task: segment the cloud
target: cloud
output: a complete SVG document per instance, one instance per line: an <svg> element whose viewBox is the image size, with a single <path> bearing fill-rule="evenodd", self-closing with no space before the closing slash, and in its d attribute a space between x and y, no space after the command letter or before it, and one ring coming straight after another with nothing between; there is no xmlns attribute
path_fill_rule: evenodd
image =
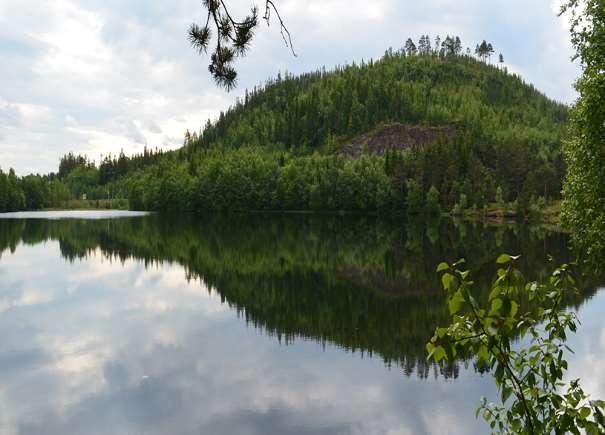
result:
<svg viewBox="0 0 605 435"><path fill-rule="evenodd" d="M161 134L162 133L162 129L161 128L157 123L152 120L149 120L145 121L144 126L149 132L157 134Z"/></svg>
<svg viewBox="0 0 605 435"><path fill-rule="evenodd" d="M138 144L143 144L147 145L147 141L144 135L139 128L137 124L133 120L129 119L118 119L114 121L118 124L124 136L129 139Z"/></svg>
<svg viewBox="0 0 605 435"><path fill-rule="evenodd" d="M7 129L9 125L13 127L20 125L20 114L18 109L16 105L8 102L4 100L0 99L0 125L4 125Z"/></svg>
<svg viewBox="0 0 605 435"><path fill-rule="evenodd" d="M3 0L0 5L0 56L4 65L0 70L0 147L3 166L14 166L19 174L56 170L59 157L69 150L90 154L94 158L123 150L128 153L139 152L143 146L173 148L180 146L185 129L197 130L231 104L249 88L284 70L296 73L381 56L389 46L399 48L408 36L458 34L466 45L473 47L477 40L488 39L503 53L508 64L552 98L571 103L576 96L571 86L578 73L578 67L570 62L571 48L565 19L556 17L557 0L497 0L490 2L475 0L430 0L420 3L383 0L368 2L361 0L280 0L278 6L293 36L298 58L284 47L276 22L260 28L248 57L237 62L240 72L239 88L229 94L214 85L207 71L208 58L198 56L188 45L185 35L188 25L202 16L201 6L196 0L177 0L169 2L124 2L116 0ZM252 0L232 0L235 15L245 14Z"/></svg>
<svg viewBox="0 0 605 435"><path fill-rule="evenodd" d="M0 98L0 121L7 124L16 127L22 127L29 128L48 120L51 116L51 108L39 105L24 103L18 103L5 101Z"/></svg>

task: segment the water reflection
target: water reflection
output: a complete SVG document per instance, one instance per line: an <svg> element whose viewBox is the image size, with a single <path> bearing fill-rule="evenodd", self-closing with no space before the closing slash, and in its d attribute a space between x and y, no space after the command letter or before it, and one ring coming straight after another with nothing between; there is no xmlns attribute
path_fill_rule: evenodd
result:
<svg viewBox="0 0 605 435"><path fill-rule="evenodd" d="M92 433L203 433L213 434L354 433L474 433L479 427L471 416L479 396L493 393L491 385L470 367L430 367L425 363L423 345L437 323L445 322L441 293L433 271L437 261L465 256L471 265L489 276L494 256L501 250L524 253L525 267L534 274L546 273L545 252L566 259L565 236L542 231L464 226L464 231L445 225L407 225L362 218L262 217L236 219L148 216L143 218L96 221L13 220L0 222L0 412L0 432L35 434ZM351 357L350 352L363 354L365 358Z"/></svg>

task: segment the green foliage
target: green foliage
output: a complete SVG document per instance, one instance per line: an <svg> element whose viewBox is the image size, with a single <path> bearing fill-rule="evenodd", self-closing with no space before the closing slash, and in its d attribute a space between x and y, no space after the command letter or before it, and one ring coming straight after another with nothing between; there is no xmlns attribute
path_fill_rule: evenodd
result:
<svg viewBox="0 0 605 435"><path fill-rule="evenodd" d="M463 210L466 210L468 207L468 203L467 196L465 193L461 193L460 196L458 203L459 207Z"/></svg>
<svg viewBox="0 0 605 435"><path fill-rule="evenodd" d="M92 162L89 161L88 157L81 155L76 155L71 152L62 157L60 160L58 174L59 178L63 179L68 176L71 172L77 168L84 168L93 166Z"/></svg>
<svg viewBox="0 0 605 435"><path fill-rule="evenodd" d="M133 159L128 159L122 151L116 159L110 155L104 158L99 165L99 184L104 185L126 175L129 169L129 165Z"/></svg>
<svg viewBox="0 0 605 435"><path fill-rule="evenodd" d="M602 0L565 1L562 11L571 12L571 31L572 41L583 70L581 78L577 81L575 87L579 94L571 119L570 138L564 145L565 160L568 168L564 191L564 199L562 207L564 223L573 233L579 249L600 268L605 257L605 240L602 236L605 232L605 174L602 164L605 159L605 95L605 24L604 4Z"/></svg>
<svg viewBox="0 0 605 435"><path fill-rule="evenodd" d="M468 202L467 195L464 193L460 193L459 199L458 200L454 206L452 210L452 215L457 216L464 214L468 209Z"/></svg>
<svg viewBox="0 0 605 435"><path fill-rule="evenodd" d="M496 191L496 195L495 200L498 205L503 205L504 203L504 198L502 188L503 187L499 186L498 187Z"/></svg>
<svg viewBox="0 0 605 435"><path fill-rule="evenodd" d="M546 202L544 197L540 196L536 197L537 196L532 195L529 201L528 210L527 208L526 217L530 219L542 219L546 206Z"/></svg>
<svg viewBox="0 0 605 435"><path fill-rule="evenodd" d="M21 180L21 185L25 198L25 208L29 210L35 210L43 208L50 198L50 194L48 186L39 176L30 175L25 177Z"/></svg>
<svg viewBox="0 0 605 435"><path fill-rule="evenodd" d="M504 198L503 191L501 186L498 186L497 190L496 191L495 201L497 205L498 210L502 213L505 213L507 210L507 204Z"/></svg>
<svg viewBox="0 0 605 435"><path fill-rule="evenodd" d="M540 144L551 146L559 142L567 115L567 108L550 100L520 78L466 56L439 57L432 54L408 56L401 52L389 52L381 60L341 67L329 72L321 70L296 77L289 75L268 81L266 85L246 93L245 98L219 117L216 123L206 125L197 143L192 144L196 149L212 147L221 144L231 147L246 145L283 145L290 150L305 144L313 150L327 142L330 135L344 138L363 133L383 123L395 122L431 125L458 124L474 136L467 138L478 146L495 147L505 146L501 153L506 154L512 145L531 149ZM532 157L531 151L524 157Z"/></svg>
<svg viewBox="0 0 605 435"><path fill-rule="evenodd" d="M58 179L50 180L49 187L49 198L48 202L50 207L61 207L65 205L71 198L71 193L69 189L65 183Z"/></svg>
<svg viewBox="0 0 605 435"><path fill-rule="evenodd" d="M177 153L166 155L157 163L145 166L116 181L115 190L120 194L126 193L134 208L152 210L333 210L341 210L386 213L406 211L411 214L424 213L438 214L442 205L448 209L456 201L456 213L462 213L472 205L483 207L496 190L489 171L485 172L481 165L471 154L464 142L456 140L452 145L440 140L420 149L401 151L387 150L384 155L365 153L356 158L318 153L300 155L292 152L276 151L266 147L212 148L184 157ZM87 191L96 191L88 184ZM73 172L78 175L84 169Z"/></svg>
<svg viewBox="0 0 605 435"><path fill-rule="evenodd" d="M425 212L430 215L438 216L441 212L440 203L440 196L439 191L434 187L436 186L431 186L426 196L426 201Z"/></svg>
<svg viewBox="0 0 605 435"><path fill-rule="evenodd" d="M234 150L210 150L194 157L190 163L176 159L165 159L162 164L133 174L128 179L129 199L132 207L137 209L214 211L221 210L344 210L377 211L394 209L394 195L391 182L384 172L384 158L379 156L364 156L353 160L337 156L325 156L317 154L300 157L269 152L259 147L247 147Z"/></svg>
<svg viewBox="0 0 605 435"><path fill-rule="evenodd" d="M93 165L89 165L85 166L78 166L74 169L66 176L65 181L72 194L75 198L79 198L93 189L99 184L99 170Z"/></svg>
<svg viewBox="0 0 605 435"><path fill-rule="evenodd" d="M418 182L414 179L408 179L406 183L406 201L407 213L412 215L422 213L424 206L424 202L422 190Z"/></svg>
<svg viewBox="0 0 605 435"><path fill-rule="evenodd" d="M565 354L567 333L576 331L577 323L575 313L563 310L562 301L571 293L577 293L577 287L567 264L554 271L546 283L526 282L522 274L514 265L519 257L503 254L497 258L498 269L497 278L491 288L487 302L482 304L477 300L469 270L464 269L464 259L453 264L441 263L436 270L441 274L443 288L447 293L447 303L451 317L451 325L437 329L427 348L430 357L437 361L444 359L451 361L460 356L475 355L478 365L488 367L492 372L500 393L500 406L483 398L476 414L481 414L494 430L500 433L545 434L556 433L581 433L597 434L605 432L604 401L591 401L581 388L578 380L571 380L567 386L563 381L564 372L568 369ZM515 344L516 340L528 340L528 345Z"/></svg>
<svg viewBox="0 0 605 435"><path fill-rule="evenodd" d="M25 210L35 210L47 207L58 207L65 203L70 197L69 191L64 183L58 179L50 176L30 175L21 178L17 177L14 171L10 169L8 174L4 173L0 168L0 212L11 212Z"/></svg>
<svg viewBox="0 0 605 435"><path fill-rule="evenodd" d="M8 174L4 173L0 170L0 212L6 212L22 210L26 207L25 199L25 194L13 169L10 169Z"/></svg>

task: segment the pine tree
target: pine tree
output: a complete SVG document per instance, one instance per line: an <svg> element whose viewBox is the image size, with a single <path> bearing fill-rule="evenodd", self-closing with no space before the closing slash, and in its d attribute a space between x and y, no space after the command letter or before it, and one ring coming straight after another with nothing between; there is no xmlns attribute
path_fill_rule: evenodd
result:
<svg viewBox="0 0 605 435"><path fill-rule="evenodd" d="M404 48L406 55L410 56L418 54L417 53L417 48L411 38L408 38L405 44Z"/></svg>

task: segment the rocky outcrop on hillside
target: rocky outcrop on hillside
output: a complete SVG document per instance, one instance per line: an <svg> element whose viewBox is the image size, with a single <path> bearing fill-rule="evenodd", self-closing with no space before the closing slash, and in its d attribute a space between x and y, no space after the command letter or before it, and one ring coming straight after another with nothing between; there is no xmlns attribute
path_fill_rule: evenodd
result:
<svg viewBox="0 0 605 435"><path fill-rule="evenodd" d="M435 126L426 126L402 124L393 124L379 128L372 132L357 137L341 146L340 151L343 155L350 157L357 157L362 154L365 150L372 154L383 154L387 150L401 150L418 146L422 146L436 141L440 139L447 141L452 141L456 134L457 129L455 125Z"/></svg>

